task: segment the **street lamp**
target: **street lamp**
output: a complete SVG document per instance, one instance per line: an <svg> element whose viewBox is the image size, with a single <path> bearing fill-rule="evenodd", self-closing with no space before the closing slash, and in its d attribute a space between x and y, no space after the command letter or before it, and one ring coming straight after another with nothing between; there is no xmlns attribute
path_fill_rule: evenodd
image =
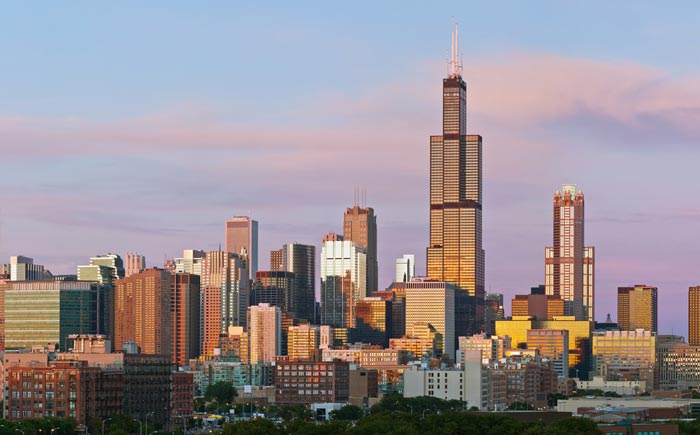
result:
<svg viewBox="0 0 700 435"><path fill-rule="evenodd" d="M25 435L25 432L23 430L19 429L15 429L15 431L21 432L22 435Z"/></svg>
<svg viewBox="0 0 700 435"><path fill-rule="evenodd" d="M102 432L101 430L102 435L104 435L105 425L106 422L111 420L111 418L107 418L107 419L102 420Z"/></svg>
<svg viewBox="0 0 700 435"><path fill-rule="evenodd" d="M50 432L52 435L54 431L60 430L60 428L51 428Z"/></svg>
<svg viewBox="0 0 700 435"><path fill-rule="evenodd" d="M136 419L133 420L139 423L139 435L142 435L142 422L140 420Z"/></svg>
<svg viewBox="0 0 700 435"><path fill-rule="evenodd" d="M422 418L425 418L425 415L426 411L430 411L428 409L424 409L422 413Z"/></svg>
<svg viewBox="0 0 700 435"><path fill-rule="evenodd" d="M148 425L148 419L149 415L154 415L154 412L150 412L146 414L144 428L144 433L148 433L148 428L147 423Z"/></svg>

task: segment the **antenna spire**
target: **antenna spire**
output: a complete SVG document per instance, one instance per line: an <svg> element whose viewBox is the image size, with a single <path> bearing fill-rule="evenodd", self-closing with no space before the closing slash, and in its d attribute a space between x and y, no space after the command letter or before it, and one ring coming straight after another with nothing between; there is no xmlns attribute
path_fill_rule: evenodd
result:
<svg viewBox="0 0 700 435"><path fill-rule="evenodd" d="M451 53L449 61L448 60L449 77L453 78L461 76L461 66L459 48L459 36L458 23L455 23L454 16L452 20L453 28L451 34Z"/></svg>

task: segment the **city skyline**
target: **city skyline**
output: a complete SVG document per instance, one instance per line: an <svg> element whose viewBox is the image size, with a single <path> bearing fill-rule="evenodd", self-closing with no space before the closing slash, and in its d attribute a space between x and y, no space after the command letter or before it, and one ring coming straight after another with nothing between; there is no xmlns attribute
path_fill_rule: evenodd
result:
<svg viewBox="0 0 700 435"><path fill-rule="evenodd" d="M76 14L106 27L91 41L82 40L95 23L69 32L56 9L36 18L39 27L54 14L59 15L57 42L49 42L46 33L4 40L9 58L19 60L2 71L9 85L0 108L0 178L8 193L0 209L0 258L26 254L55 273L72 273L92 255L134 252L147 256L149 268L188 249L214 251L223 240L220 224L233 215L247 215L260 222L261 271L269 250L294 241L319 247L324 233L341 230L339 215L350 203L353 185L367 185L368 202L378 214L380 289L390 284L395 259L406 253L416 254L417 275L425 275L425 248L427 244L428 148L424 138L438 131L440 107L439 79L444 75L443 54L448 47L450 15L469 16L454 5L446 12L407 10L397 35L380 29L390 14L385 5L361 26L368 35L349 43L357 28L331 13L336 25L300 16L297 25L273 17L270 31L246 49L225 18L238 22L230 10L218 19L205 12L191 25L197 38L181 49L198 63L177 74L175 26L185 22L183 6L163 17L170 42L154 37L128 55L112 30L116 23L89 7ZM689 236L699 231L700 210L687 199L696 197L698 187L686 182L699 153L690 146L700 138L692 109L700 106L696 64L677 55L684 45L671 38L691 30L682 18L669 32L668 12L641 10L624 22L622 6L612 6L610 23L596 23L601 35L581 35L596 16L576 8L550 5L555 28L578 13L582 29L562 30L560 41L544 43L544 30L516 44L517 36L537 28L480 6L485 17L496 16L513 27L512 35L489 40L485 30L494 19L462 26L462 49L470 106L469 131L484 135L484 247L487 253L486 292L504 292L506 301L542 283L542 248L551 242L551 196L563 183L575 183L586 193L586 239L596 246L596 320L616 312L616 287L643 282L659 288L659 332L687 334L687 288L700 282L696 269L700 249ZM287 101L273 114L280 124L275 129L253 134L268 115L261 107L277 93L267 93L257 102L241 85L248 73L225 75L241 65L220 60L228 35L237 59L258 59L259 80L269 78L267 61L251 53L270 43L286 64L334 44L344 55L329 54L340 69L315 63L285 73L295 91L282 90ZM144 57L150 50L161 53L156 62L146 62L142 81L122 69L110 74L94 65ZM377 157L370 162L325 147L328 133ZM53 57L36 56L59 44L78 41L78 48L64 50L67 58L92 67L83 72ZM616 26L632 27L631 33L609 48L604 39ZM145 35L155 11L149 10L132 22L136 35ZM27 71L53 69L53 79L44 84ZM24 35L20 20L1 25L11 34ZM427 20L419 36L407 31L423 14ZM219 99L204 82L208 77L224 93ZM211 36L211 49L197 55L197 48ZM10 8L8 16L28 17L27 11ZM241 14L262 22L261 14L248 9ZM367 51L362 44L375 37L379 46ZM324 77L313 90L306 76ZM281 50L289 44L296 48L291 58ZM180 94L169 92L191 79ZM310 121L327 123L326 129L311 126ZM644 40L642 53L631 45ZM125 95L115 99L108 86ZM643 26L623 26L635 19ZM197 206L182 207L182 198ZM328 42L314 42L321 34Z"/></svg>

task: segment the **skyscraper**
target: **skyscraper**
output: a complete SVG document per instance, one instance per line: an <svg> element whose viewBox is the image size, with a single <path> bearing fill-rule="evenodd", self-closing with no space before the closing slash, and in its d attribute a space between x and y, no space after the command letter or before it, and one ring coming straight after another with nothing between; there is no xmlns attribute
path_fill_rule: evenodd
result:
<svg viewBox="0 0 700 435"><path fill-rule="evenodd" d="M415 255L411 254L404 254L402 258L396 259L395 266L396 270L395 277L395 282L409 282L415 275Z"/></svg>
<svg viewBox="0 0 700 435"><path fill-rule="evenodd" d="M273 250L270 251L270 271L280 271L284 270L283 267L283 248L279 249Z"/></svg>
<svg viewBox="0 0 700 435"><path fill-rule="evenodd" d="M572 315L581 320L594 320L594 247L584 247L584 196L582 191L577 191L575 184L562 185L562 191L555 193L553 203L553 246L545 248L545 284L546 294L561 297L565 302L565 309L566 315Z"/></svg>
<svg viewBox="0 0 700 435"><path fill-rule="evenodd" d="M220 251L211 251L206 254L202 265L201 286L201 327L200 332L202 344L202 355L209 356L219 344L219 334L227 331L229 326L245 326L249 296L249 284L246 259L236 254Z"/></svg>
<svg viewBox="0 0 700 435"><path fill-rule="evenodd" d="M640 284L633 287L618 287L618 325L622 331L633 331L637 329L642 329L656 333L658 332L658 292L656 287L648 286L644 284Z"/></svg>
<svg viewBox="0 0 700 435"><path fill-rule="evenodd" d="M125 277L128 277L134 274L139 273L146 269L146 261L145 256L133 253L127 253L125 261Z"/></svg>
<svg viewBox="0 0 700 435"><path fill-rule="evenodd" d="M253 280L258 269L258 222L246 216L237 216L226 221L225 230L225 242L226 252L228 252L240 255L243 249L248 259L248 276L250 280Z"/></svg>
<svg viewBox="0 0 700 435"><path fill-rule="evenodd" d="M442 353L446 353L450 358L454 359L457 336L455 332L455 286L451 283L428 280L416 280L406 284L406 331L412 330L416 323L427 322L442 335L443 343Z"/></svg>
<svg viewBox="0 0 700 435"><path fill-rule="evenodd" d="M427 274L431 279L453 283L456 287L455 302L455 335L471 335L481 331L483 323L485 256L482 246L482 137L477 135L467 135L466 88L457 59L458 55L457 29L454 30L452 44L452 57L449 63L450 71L447 78L443 79L443 135L430 137L430 243L427 249Z"/></svg>
<svg viewBox="0 0 700 435"><path fill-rule="evenodd" d="M363 245L344 240L335 234L328 234L324 239L321 254L321 324L342 328L350 328L355 326L355 304L366 296L366 251Z"/></svg>
<svg viewBox="0 0 700 435"><path fill-rule="evenodd" d="M127 341L132 340L141 348L141 352L147 354L159 354L171 356L173 347L173 322L171 310L171 302L173 278L169 272L154 268L117 281L115 285L114 300L114 321L115 325L114 340L114 349L120 349Z"/></svg>
<svg viewBox="0 0 700 435"><path fill-rule="evenodd" d="M688 307L688 344L692 346L700 346L700 286L694 286L689 288Z"/></svg>
<svg viewBox="0 0 700 435"><path fill-rule="evenodd" d="M261 303L266 303L280 308L282 312L294 312L293 302L295 299L295 277L293 273L284 271L258 271L250 293L250 305L257 305Z"/></svg>
<svg viewBox="0 0 700 435"><path fill-rule="evenodd" d="M282 249L282 270L294 273L295 281L295 289L293 305L293 311L298 319L304 319L310 322L315 322L315 303L316 299L315 290L315 258L315 246L296 243L290 243L284 245Z"/></svg>
<svg viewBox="0 0 700 435"><path fill-rule="evenodd" d="M263 303L248 307L248 332L250 343L249 352L251 364L262 362L274 362L277 355L281 355L281 312L279 307L269 306L271 305Z"/></svg>
<svg viewBox="0 0 700 435"><path fill-rule="evenodd" d="M366 283L365 287L368 292L379 291L378 284L377 240L377 223L373 208L369 207L361 207L356 204L351 208L347 208L344 217L344 227L343 240L353 242L362 245L366 250L367 260Z"/></svg>
<svg viewBox="0 0 700 435"><path fill-rule="evenodd" d="M175 264L175 273L186 273L194 275L201 276L202 272L202 266L204 262L205 252L201 250L195 250L189 249L187 250L183 250L183 258L174 258Z"/></svg>
<svg viewBox="0 0 700 435"><path fill-rule="evenodd" d="M173 274L173 284L171 296L171 311L173 319L173 362L180 366L188 365L189 359L198 358L200 350L200 276L188 273Z"/></svg>

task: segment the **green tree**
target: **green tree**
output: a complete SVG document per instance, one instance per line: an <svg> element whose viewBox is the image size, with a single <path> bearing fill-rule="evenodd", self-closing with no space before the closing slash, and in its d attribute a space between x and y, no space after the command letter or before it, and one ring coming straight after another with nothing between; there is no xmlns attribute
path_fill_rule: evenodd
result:
<svg viewBox="0 0 700 435"><path fill-rule="evenodd" d="M330 412L331 419L336 420L347 420L354 421L358 420L364 416L364 412L360 407L353 405L346 405L339 409Z"/></svg>
<svg viewBox="0 0 700 435"><path fill-rule="evenodd" d="M254 420L246 420L234 423L235 424L225 424L222 431L222 435L285 435L286 433L282 428L278 426L270 420L266 419L256 419Z"/></svg>
<svg viewBox="0 0 700 435"><path fill-rule="evenodd" d="M220 409L229 405L233 400L236 395L236 391L232 384L224 381L220 381L208 386L204 397L206 401L215 401L217 405Z"/></svg>

